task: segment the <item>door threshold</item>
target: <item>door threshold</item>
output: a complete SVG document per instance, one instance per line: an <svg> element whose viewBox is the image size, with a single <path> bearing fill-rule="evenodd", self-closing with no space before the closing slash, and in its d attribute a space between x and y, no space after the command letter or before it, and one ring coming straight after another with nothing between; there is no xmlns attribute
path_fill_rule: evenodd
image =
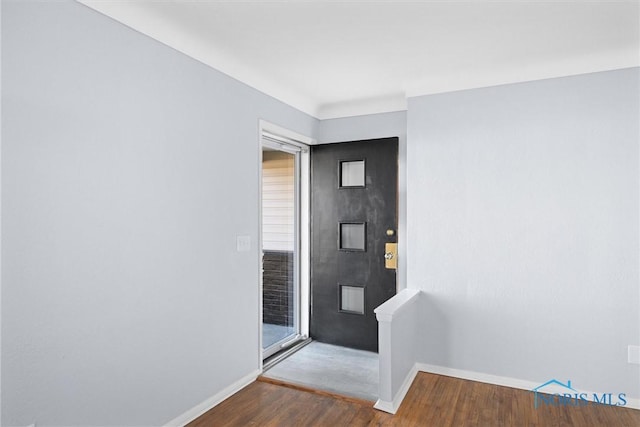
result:
<svg viewBox="0 0 640 427"><path fill-rule="evenodd" d="M308 344L312 342L312 338L303 339L297 343L292 345L269 357L263 361L263 373L281 361L285 359L296 352L301 349Z"/></svg>
<svg viewBox="0 0 640 427"><path fill-rule="evenodd" d="M325 390L315 388L304 385L289 382L267 377L261 375L255 380L258 381L263 382L293 389L300 391L312 393L318 395L361 405L371 407L375 402L368 400L345 395Z"/></svg>

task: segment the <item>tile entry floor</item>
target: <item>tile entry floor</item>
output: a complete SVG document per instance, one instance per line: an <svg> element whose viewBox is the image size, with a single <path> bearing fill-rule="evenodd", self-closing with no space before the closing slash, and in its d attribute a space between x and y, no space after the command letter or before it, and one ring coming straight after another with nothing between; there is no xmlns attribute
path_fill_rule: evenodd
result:
<svg viewBox="0 0 640 427"><path fill-rule="evenodd" d="M376 353L331 345L314 341L295 353L264 372L263 376L274 379L344 395L368 400L375 402L378 398L378 354Z"/></svg>

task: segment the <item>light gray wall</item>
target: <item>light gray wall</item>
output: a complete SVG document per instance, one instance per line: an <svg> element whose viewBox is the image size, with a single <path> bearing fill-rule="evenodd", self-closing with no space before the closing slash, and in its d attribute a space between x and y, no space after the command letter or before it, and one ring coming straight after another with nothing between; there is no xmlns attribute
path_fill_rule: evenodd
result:
<svg viewBox="0 0 640 427"><path fill-rule="evenodd" d="M398 289L403 289L407 287L406 272L406 245L407 239L406 235L407 201L406 158L406 145L407 115L406 111L394 112L323 120L319 122L317 143L325 143L342 142L389 137L399 137L398 172L398 256L397 285Z"/></svg>
<svg viewBox="0 0 640 427"><path fill-rule="evenodd" d="M640 397L640 366L627 364L627 345L640 343L639 317L640 305L638 261L639 247L639 70L631 69L409 99L407 164L408 196L408 284L426 292L421 329L423 345L421 362L542 383L548 379L570 380L577 389L602 392L626 392L631 397Z"/></svg>
<svg viewBox="0 0 640 427"><path fill-rule="evenodd" d="M258 215L259 156L258 121L262 118L302 134L315 136L317 121L75 2L4 1L2 17L2 246L2 425L162 425L259 368ZM251 235L253 246L249 252L236 252L236 235Z"/></svg>

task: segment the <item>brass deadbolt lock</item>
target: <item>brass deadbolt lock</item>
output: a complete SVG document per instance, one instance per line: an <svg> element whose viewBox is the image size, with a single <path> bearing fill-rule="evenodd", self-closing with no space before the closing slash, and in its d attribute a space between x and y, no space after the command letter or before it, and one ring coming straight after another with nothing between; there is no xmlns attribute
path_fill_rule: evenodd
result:
<svg viewBox="0 0 640 427"><path fill-rule="evenodd" d="M392 269L397 270L397 243L385 243L385 251L384 255L385 261L385 269Z"/></svg>

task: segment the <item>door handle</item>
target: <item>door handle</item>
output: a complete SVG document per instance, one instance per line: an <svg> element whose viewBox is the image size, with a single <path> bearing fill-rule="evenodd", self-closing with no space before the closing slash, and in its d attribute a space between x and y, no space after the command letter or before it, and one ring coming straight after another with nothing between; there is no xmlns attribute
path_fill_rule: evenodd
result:
<svg viewBox="0 0 640 427"><path fill-rule="evenodd" d="M397 270L397 243L385 243L385 251L384 255L385 263L385 269L392 269Z"/></svg>

